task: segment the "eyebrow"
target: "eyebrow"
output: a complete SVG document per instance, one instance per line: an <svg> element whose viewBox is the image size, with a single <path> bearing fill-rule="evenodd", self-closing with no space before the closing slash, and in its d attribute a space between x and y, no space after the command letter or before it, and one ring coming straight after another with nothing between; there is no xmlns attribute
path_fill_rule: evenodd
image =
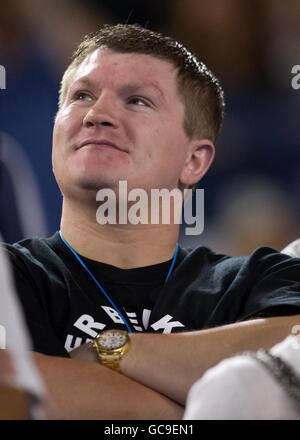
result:
<svg viewBox="0 0 300 440"><path fill-rule="evenodd" d="M129 83L121 86L120 90L124 93L133 93L138 92L143 89L146 88L151 88L155 90L159 95L162 101L165 102L166 100L164 95L161 89L157 83L156 85L156 82L150 80L146 80L141 83L138 82L134 83ZM81 84L86 85L92 88L95 84L95 82L88 77L82 77L74 82L71 86L72 88L77 86Z"/></svg>
<svg viewBox="0 0 300 440"><path fill-rule="evenodd" d="M165 102L165 97L162 91L158 85L154 82L148 80L141 83L138 82L136 83L127 84L121 87L122 91L129 93L133 93L138 92L146 88L151 88L155 90L159 95L162 101Z"/></svg>
<svg viewBox="0 0 300 440"><path fill-rule="evenodd" d="M79 84L77 85L82 84L89 86L92 86L94 83L94 81L87 77L83 77L79 79L72 83L70 87L78 86L76 85Z"/></svg>

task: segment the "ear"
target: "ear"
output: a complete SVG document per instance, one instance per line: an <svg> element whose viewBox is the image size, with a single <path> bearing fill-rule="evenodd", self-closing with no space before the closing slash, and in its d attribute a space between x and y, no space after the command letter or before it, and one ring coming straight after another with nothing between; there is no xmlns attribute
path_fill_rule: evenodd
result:
<svg viewBox="0 0 300 440"><path fill-rule="evenodd" d="M188 186L196 184L205 174L213 161L215 154L215 147L211 140L205 139L191 141L188 152L184 167L183 168L179 180L182 185L188 185Z"/></svg>

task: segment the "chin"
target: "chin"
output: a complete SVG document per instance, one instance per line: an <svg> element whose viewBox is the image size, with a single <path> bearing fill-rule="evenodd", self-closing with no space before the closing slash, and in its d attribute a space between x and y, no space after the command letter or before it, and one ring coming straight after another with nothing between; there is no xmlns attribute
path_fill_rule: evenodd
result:
<svg viewBox="0 0 300 440"><path fill-rule="evenodd" d="M94 176L96 177L89 176L87 179L87 177L79 179L76 182L76 186L79 187L84 190L91 191L97 191L104 188L113 188L114 184L113 179L109 179L99 178L99 176Z"/></svg>

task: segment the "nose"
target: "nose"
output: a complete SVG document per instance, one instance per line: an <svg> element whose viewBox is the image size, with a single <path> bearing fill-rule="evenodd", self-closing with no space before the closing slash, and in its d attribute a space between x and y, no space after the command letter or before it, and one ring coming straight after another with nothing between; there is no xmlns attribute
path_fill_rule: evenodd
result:
<svg viewBox="0 0 300 440"><path fill-rule="evenodd" d="M88 111L85 115L83 121L83 125L87 127L100 126L108 126L114 128L119 128L119 120L117 106L115 99L111 95L102 93L95 103L90 107Z"/></svg>

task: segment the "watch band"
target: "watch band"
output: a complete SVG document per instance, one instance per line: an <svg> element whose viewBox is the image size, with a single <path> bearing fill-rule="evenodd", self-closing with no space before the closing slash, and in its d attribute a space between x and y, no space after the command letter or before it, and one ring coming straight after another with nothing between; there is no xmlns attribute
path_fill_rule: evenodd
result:
<svg viewBox="0 0 300 440"><path fill-rule="evenodd" d="M120 368L119 364L122 357L123 353L119 352L110 353L106 352L101 352L98 347L97 343L92 343L94 348L96 348L99 360L100 360L101 364L107 367L120 372Z"/></svg>

